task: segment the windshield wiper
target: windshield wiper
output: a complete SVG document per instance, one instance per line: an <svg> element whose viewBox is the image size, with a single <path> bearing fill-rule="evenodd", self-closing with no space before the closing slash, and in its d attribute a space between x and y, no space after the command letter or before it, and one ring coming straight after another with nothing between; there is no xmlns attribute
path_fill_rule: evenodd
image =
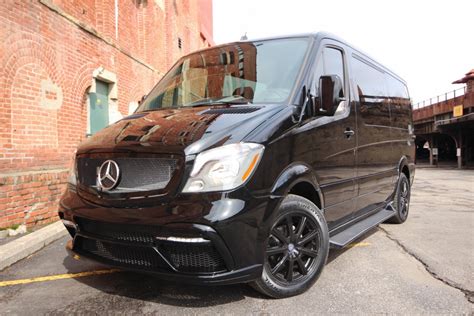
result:
<svg viewBox="0 0 474 316"><path fill-rule="evenodd" d="M191 103L189 103L182 106L186 107L193 107L197 106L208 105L213 104L216 100L216 98L202 98L204 99L200 99Z"/></svg>
<svg viewBox="0 0 474 316"><path fill-rule="evenodd" d="M251 100L245 98L241 96L228 96L226 97L215 97L211 98L209 97L200 99L191 103L185 105L168 107L152 108L140 111L140 112L150 112L162 109L168 109L184 107L197 107L202 106L225 105L247 105L252 104Z"/></svg>
<svg viewBox="0 0 474 316"><path fill-rule="evenodd" d="M241 96L227 96L229 97L215 98L207 98L201 99L183 106L186 107L193 107L205 105L213 105L230 104L228 105L235 104L252 104L251 100L245 98Z"/></svg>

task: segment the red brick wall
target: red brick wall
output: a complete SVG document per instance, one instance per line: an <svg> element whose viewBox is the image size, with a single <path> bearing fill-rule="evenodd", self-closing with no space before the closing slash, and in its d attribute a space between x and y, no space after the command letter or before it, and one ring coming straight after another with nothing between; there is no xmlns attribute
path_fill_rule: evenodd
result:
<svg viewBox="0 0 474 316"><path fill-rule="evenodd" d="M55 219L58 198L62 192L73 153L78 144L85 138L87 125L86 93L93 81L93 70L102 67L117 76L117 86L118 108L122 115L128 114L129 103L137 100L151 88L177 58L183 54L212 44L212 30L202 31L203 19L203 9L208 19L212 19L212 0L189 1L185 0L142 0L118 1L118 35L115 20L115 0L34 0L28 1L7 1L0 3L0 228L23 223L30 225L45 223ZM184 41L182 50L178 48L178 36Z"/></svg>
<svg viewBox="0 0 474 316"><path fill-rule="evenodd" d="M25 224L29 226L45 224L55 220L57 212L57 202L63 191L65 183L67 179L67 173L60 169L46 171L18 173L0 177L0 204L2 207L0 210L0 218L3 227L8 227L15 224Z"/></svg>
<svg viewBox="0 0 474 316"><path fill-rule="evenodd" d="M214 45L213 38L213 30L212 7L212 1L204 0L198 0L197 2L199 13L200 32L203 39L207 41L209 45Z"/></svg>

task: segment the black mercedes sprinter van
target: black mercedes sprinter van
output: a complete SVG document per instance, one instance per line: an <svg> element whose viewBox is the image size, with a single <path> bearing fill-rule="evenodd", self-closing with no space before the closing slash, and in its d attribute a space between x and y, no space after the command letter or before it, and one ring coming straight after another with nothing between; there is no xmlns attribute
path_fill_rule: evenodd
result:
<svg viewBox="0 0 474 316"><path fill-rule="evenodd" d="M251 283L256 289L271 297L287 297L304 292L315 282L325 265L329 249L344 247L381 222L403 223L408 215L411 185L414 178L414 143L411 103L405 82L390 70L347 43L328 34L318 33L304 35L237 42L205 49L181 58L145 98L135 113L107 127L90 138L78 148L67 190L61 200L59 215L73 238L67 248L82 256L125 269L149 272L168 279L205 284Z"/></svg>

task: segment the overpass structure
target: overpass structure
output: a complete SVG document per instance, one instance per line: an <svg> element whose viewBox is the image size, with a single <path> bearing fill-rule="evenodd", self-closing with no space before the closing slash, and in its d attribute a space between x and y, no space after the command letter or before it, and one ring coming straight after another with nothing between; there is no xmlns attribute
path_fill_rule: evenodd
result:
<svg viewBox="0 0 474 316"><path fill-rule="evenodd" d="M456 164L458 168L464 168L470 166L474 166L474 68L462 78L453 82L453 84L466 84L463 88L457 89L424 101L414 105L413 116L413 121L416 138L416 156L417 162L429 161L430 165L447 164L451 163Z"/></svg>

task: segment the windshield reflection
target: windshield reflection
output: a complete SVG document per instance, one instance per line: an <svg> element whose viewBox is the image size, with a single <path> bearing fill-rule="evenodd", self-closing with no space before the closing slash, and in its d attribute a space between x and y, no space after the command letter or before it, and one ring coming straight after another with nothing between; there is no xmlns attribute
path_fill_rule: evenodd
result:
<svg viewBox="0 0 474 316"><path fill-rule="evenodd" d="M147 111L164 108L188 106L190 107L206 105L223 104L279 103L287 100L293 88L296 78L301 67L308 45L308 38L293 38L231 44L206 50L192 54L181 59L155 87L138 108L137 112Z"/></svg>

